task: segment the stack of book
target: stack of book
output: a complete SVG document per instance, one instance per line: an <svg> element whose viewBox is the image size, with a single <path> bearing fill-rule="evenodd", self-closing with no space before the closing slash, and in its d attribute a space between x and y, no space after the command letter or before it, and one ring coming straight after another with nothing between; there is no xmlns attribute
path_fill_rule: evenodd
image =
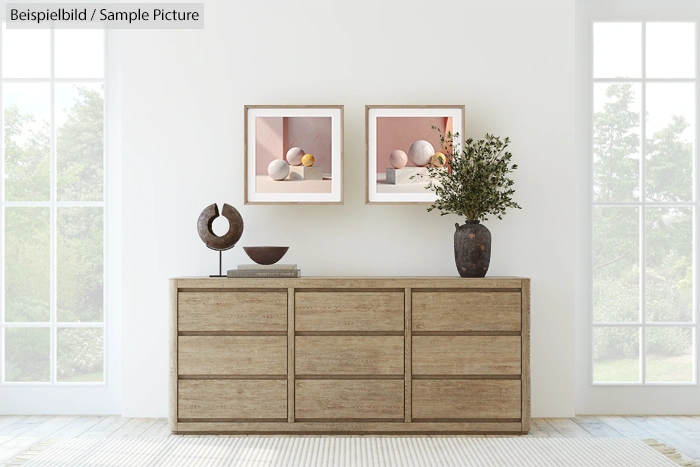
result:
<svg viewBox="0 0 700 467"><path fill-rule="evenodd" d="M248 264L240 264L237 269L227 270L227 277L232 278L296 278L301 277L301 273L296 264L274 264L270 265Z"/></svg>

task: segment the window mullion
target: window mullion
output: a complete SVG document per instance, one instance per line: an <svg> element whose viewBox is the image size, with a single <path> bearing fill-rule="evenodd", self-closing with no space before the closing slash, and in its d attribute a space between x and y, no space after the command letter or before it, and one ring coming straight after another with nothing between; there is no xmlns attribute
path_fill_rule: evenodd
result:
<svg viewBox="0 0 700 467"><path fill-rule="evenodd" d="M108 374L107 367L109 351L108 346L108 334L107 321L108 310L110 309L107 282L108 282L109 258L107 246L110 242L108 217L107 213L108 201L107 203L109 189L108 178L109 163L107 150L109 142L108 137L109 133L107 120L109 101L107 98L108 92L108 62L106 58L109 56L108 49L109 48L107 30L103 30L103 37L104 41L103 82L103 155L103 184L102 199L103 207L102 211L103 215L103 267L102 271L103 275L103 308L102 319L103 325L102 329L103 347L103 378L104 384L108 384Z"/></svg>
<svg viewBox="0 0 700 467"><path fill-rule="evenodd" d="M695 327L695 323L689 322L651 322L643 324L646 327ZM638 322L594 322L592 327L640 327L642 323Z"/></svg>
<svg viewBox="0 0 700 467"><path fill-rule="evenodd" d="M3 82L10 83L49 83L53 82L57 83L78 84L84 84L95 83L100 84L104 81L103 78L68 78L62 77L64 78L3 78Z"/></svg>
<svg viewBox="0 0 700 467"><path fill-rule="evenodd" d="M700 126L698 123L698 100L700 97L700 89L698 86L698 79L700 76L700 60L698 60L698 54L700 49L698 46L698 22L695 20L695 51L694 55L695 61L695 143L693 149L693 199L695 206L693 210L693 289L693 314L692 318L695 324L692 338L693 352L693 382L697 385L700 368L700 352L698 344L698 335L700 323L700 318L698 315L698 295L699 291L698 282L698 273L697 269L699 264L698 257L698 205L699 201L698 192L698 169L698 143L700 140Z"/></svg>
<svg viewBox="0 0 700 467"><path fill-rule="evenodd" d="M57 333L55 324L57 319L56 257L57 249L56 232L57 218L56 197L57 193L56 186L56 169L57 165L56 154L55 101L55 31L52 27L50 31L50 111L49 117L50 121L50 242L50 354L50 384L56 384L57 348Z"/></svg>
<svg viewBox="0 0 700 467"><path fill-rule="evenodd" d="M4 204L5 198L5 169L4 136L5 132L4 125L4 111L3 88L3 82L0 80L0 132L3 136L3 141L0 142L0 298L0 329L0 384L5 383L5 330L4 326L5 320L5 277L4 273L5 267L5 228L4 224L5 210ZM3 75L2 62L3 64L2 47L0 47L0 79ZM3 28L0 26L0 44L2 44L4 39L3 34Z"/></svg>
<svg viewBox="0 0 700 467"><path fill-rule="evenodd" d="M595 181L594 156L595 113L594 102L594 91L595 87L594 74L594 24L592 20L589 25L589 51L587 59L589 64L589 84L588 88L589 96L589 132L587 136L589 140L589 175L590 177L589 184L588 229L587 233L588 237L589 256L588 261L588 297L589 301L588 330L588 372L589 384L595 384L594 361L594 329L593 324L595 320L593 307L594 299L594 286L593 273L594 255L593 251L594 239L594 227L595 191L594 187Z"/></svg>
<svg viewBox="0 0 700 467"><path fill-rule="evenodd" d="M594 82L603 83L608 83L613 84L622 82L629 83L635 83L640 84L644 82L655 83L694 83L696 79L692 78L632 78L627 77L623 78L593 78Z"/></svg>
<svg viewBox="0 0 700 467"><path fill-rule="evenodd" d="M14 207L51 207L53 202L49 201L41 201L37 202L29 201L19 201L15 202L5 202L3 206ZM102 207L105 205L104 201L63 201L59 204L63 207Z"/></svg>
<svg viewBox="0 0 700 467"><path fill-rule="evenodd" d="M640 130L640 199L641 203L640 216L640 316L641 326L639 339L640 351L640 379L642 384L646 384L646 347L645 343L646 335L646 224L646 181L645 177L646 147L646 22L642 22L641 73L641 107Z"/></svg>
<svg viewBox="0 0 700 467"><path fill-rule="evenodd" d="M604 202L596 201L592 203L595 206L622 207L641 207L643 202ZM697 202L654 202L654 207L695 207Z"/></svg>

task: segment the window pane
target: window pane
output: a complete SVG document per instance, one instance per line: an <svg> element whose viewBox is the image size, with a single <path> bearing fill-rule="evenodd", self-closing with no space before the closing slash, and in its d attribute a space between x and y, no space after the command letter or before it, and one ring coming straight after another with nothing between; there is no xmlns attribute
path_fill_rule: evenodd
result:
<svg viewBox="0 0 700 467"><path fill-rule="evenodd" d="M57 328L57 381L62 382L104 382L103 369L103 328Z"/></svg>
<svg viewBox="0 0 700 467"><path fill-rule="evenodd" d="M50 378L50 347L49 328L5 328L5 382L48 382Z"/></svg>
<svg viewBox="0 0 700 467"><path fill-rule="evenodd" d="M665 383L693 382L693 344L692 328L666 327L646 328L645 342L646 352L646 382Z"/></svg>
<svg viewBox="0 0 700 467"><path fill-rule="evenodd" d="M695 83L651 83L646 85L647 127L646 157L647 199L651 201L692 201L693 165L693 147L695 143Z"/></svg>
<svg viewBox="0 0 700 467"><path fill-rule="evenodd" d="M695 78L695 23L646 23L646 76L650 78Z"/></svg>
<svg viewBox="0 0 700 467"><path fill-rule="evenodd" d="M12 322L45 322L49 320L50 298L50 227L48 207L5 207L5 230L4 234L5 248L5 320Z"/></svg>
<svg viewBox="0 0 700 467"><path fill-rule="evenodd" d="M57 291L58 321L69 322L75 321L88 322L103 322L103 209L99 207L58 207L57 213Z"/></svg>
<svg viewBox="0 0 700 467"><path fill-rule="evenodd" d="M641 23L593 23L593 69L595 78L641 78L642 32Z"/></svg>
<svg viewBox="0 0 700 467"><path fill-rule="evenodd" d="M55 84L56 112L55 120L57 128L57 193L58 201L101 201L103 197L103 99L102 86L97 84Z"/></svg>
<svg viewBox="0 0 700 467"><path fill-rule="evenodd" d="M50 89L48 84L30 83L3 84L5 182L5 196L7 201L48 201L50 194L50 132L49 128L50 112Z"/></svg>
<svg viewBox="0 0 700 467"><path fill-rule="evenodd" d="M646 208L646 321L651 322L688 322L692 320L693 300L693 268L692 251L693 213L692 208Z"/></svg>
<svg viewBox="0 0 700 467"><path fill-rule="evenodd" d="M2 72L4 78L50 78L50 30L8 29L3 21L2 26Z"/></svg>
<svg viewBox="0 0 700 467"><path fill-rule="evenodd" d="M609 202L636 201L639 197L639 161L640 157L641 111L641 86L637 84L594 84L594 129L593 140L594 198L596 202Z"/></svg>
<svg viewBox="0 0 700 467"><path fill-rule="evenodd" d="M55 77L60 78L102 78L104 73L104 31L88 29L56 29L54 33L55 47Z"/></svg>
<svg viewBox="0 0 700 467"><path fill-rule="evenodd" d="M593 210L593 305L595 322L640 322L640 306L639 232L639 209L635 207L606 207L596 206Z"/></svg>
<svg viewBox="0 0 700 467"><path fill-rule="evenodd" d="M640 383L639 337L640 339L639 328L615 327L594 327L593 332L593 382L598 383Z"/></svg>

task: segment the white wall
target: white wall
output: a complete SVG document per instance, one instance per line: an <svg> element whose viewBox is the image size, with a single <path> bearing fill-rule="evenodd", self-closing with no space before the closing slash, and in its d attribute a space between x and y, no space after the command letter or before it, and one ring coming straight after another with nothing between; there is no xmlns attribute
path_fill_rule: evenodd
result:
<svg viewBox="0 0 700 467"><path fill-rule="evenodd" d="M532 416L573 416L574 404L574 3L557 1L471 2L422 1L324 2L205 2L205 30L120 31L122 73L123 227L123 414L132 418L167 415L168 336L168 277L201 276L215 272L219 259L200 242L194 225L200 212L207 204L229 202L241 212L246 225L240 245L286 244L291 247L284 261L298 263L306 275L455 275L452 238L457 217L427 213L424 206L365 206L364 201L364 104L466 104L467 136L482 136L486 131L513 138L512 151L520 167L515 175L516 198L524 210L511 212L501 221L488 221L494 239L490 275L515 275L532 277ZM345 206L243 206L243 108L244 104L345 104ZM247 260L238 246L224 255L224 268ZM376 238L385 239L386 250L376 249Z"/></svg>

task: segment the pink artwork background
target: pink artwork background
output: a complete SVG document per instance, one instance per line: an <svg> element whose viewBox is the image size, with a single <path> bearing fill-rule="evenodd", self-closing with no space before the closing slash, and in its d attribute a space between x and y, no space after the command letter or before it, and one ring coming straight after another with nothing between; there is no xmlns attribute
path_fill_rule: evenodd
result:
<svg viewBox="0 0 700 467"><path fill-rule="evenodd" d="M286 160L286 152L292 147L299 147L314 156L315 160L314 166L322 167L324 174L330 174L332 170L332 117L257 117L255 121L256 129L256 159L255 163L257 175L267 175L267 167L272 160L281 158Z"/></svg>
<svg viewBox="0 0 700 467"><path fill-rule="evenodd" d="M256 157L256 174L267 174L267 167L272 160L279 158L284 154L283 149L283 117L259 117L255 119L256 129L255 153Z"/></svg>
<svg viewBox="0 0 700 467"><path fill-rule="evenodd" d="M454 132L453 125L453 117L377 117L377 173L383 173L389 166L389 156L395 149L400 149L407 153L412 143L418 140L426 140L432 144L436 152L442 152L438 130L432 130L432 126L438 127L444 136L448 132ZM406 167L416 167L409 159Z"/></svg>

